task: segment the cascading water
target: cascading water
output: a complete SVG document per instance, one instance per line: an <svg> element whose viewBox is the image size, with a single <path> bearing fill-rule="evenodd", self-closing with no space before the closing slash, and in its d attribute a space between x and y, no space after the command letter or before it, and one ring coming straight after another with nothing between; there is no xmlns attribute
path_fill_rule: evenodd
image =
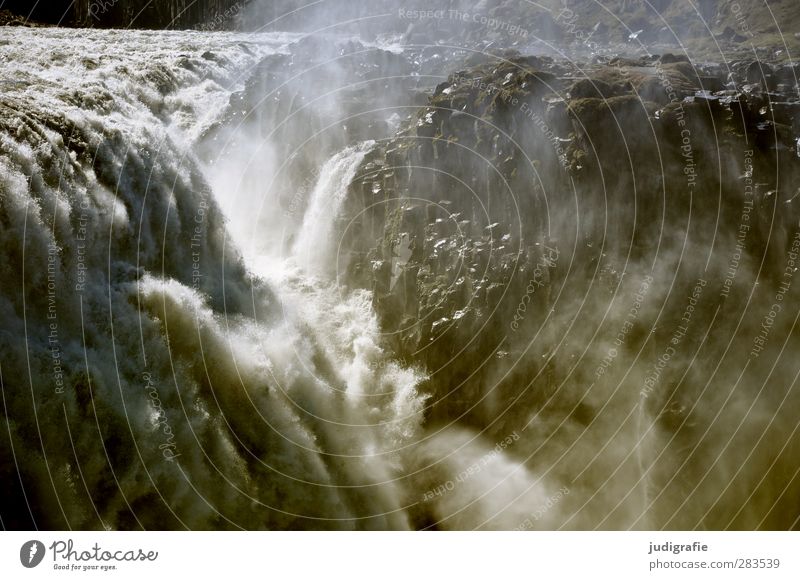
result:
<svg viewBox="0 0 800 580"><path fill-rule="evenodd" d="M707 241L707 220L723 219L711 196L692 197L684 230L682 199L672 190L659 215L662 180L644 178L633 204L626 185L606 188L602 164L624 173L617 159L603 159L596 174L572 114L586 114L592 131L610 132L597 98L551 99L550 75L530 71L545 60L470 54L468 75L440 76L445 46L417 51L325 35L4 30L0 45L0 397L3 405L0 474L9 487L0 525L11 528L98 529L508 529L704 527L795 527L797 426L792 414L794 362L760 355L790 349L797 334L789 313L778 322L763 313L792 296L785 280L773 290L763 272L723 231ZM768 261L791 278L800 241L793 224L766 221L767 191L748 219L776 238L746 240L773 246ZM730 256L739 256L725 294L710 291ZM645 134L655 125L669 144L670 127L631 115L630 131ZM528 106L516 108L484 86L489 79ZM680 144L678 176L695 179ZM571 170L550 149L555 145L575 155ZM736 199L738 182L724 185L726 203ZM736 446L744 440L749 454L742 464ZM769 378L744 378L748 365ZM734 162L726 173L748 175ZM634 106L620 96L611 105ZM708 259L692 248L710 247ZM742 372L729 359L744 359Z"/></svg>
<svg viewBox="0 0 800 580"><path fill-rule="evenodd" d="M415 391L422 374L387 360L367 292L344 295L288 265L273 270L268 285L252 276L225 232L224 220L203 173L211 172L190 151L263 55L279 51L287 39L278 35L261 36L128 32L122 40L114 32L88 32L80 39L65 31L49 31L33 40L23 31L14 31L3 44L5 73L25 82L3 85L0 170L4 286L0 299L4 322L2 352L3 397L14 456L25 459L14 524L66 528L406 528L403 456L418 433L424 399ZM307 220L324 233L368 144L336 156L330 169L323 170ZM27 429L36 424L51 426L34 437ZM329 191L336 201L329 209L322 206ZM318 251L329 241L317 236ZM70 50L61 47L69 34Z"/></svg>
<svg viewBox="0 0 800 580"><path fill-rule="evenodd" d="M333 239L334 231L334 221L339 214L350 184L355 176L360 164L374 142L368 141L346 149L333 157L324 165L310 198L294 249L294 254L299 262L313 272L331 272L336 263L336 245Z"/></svg>

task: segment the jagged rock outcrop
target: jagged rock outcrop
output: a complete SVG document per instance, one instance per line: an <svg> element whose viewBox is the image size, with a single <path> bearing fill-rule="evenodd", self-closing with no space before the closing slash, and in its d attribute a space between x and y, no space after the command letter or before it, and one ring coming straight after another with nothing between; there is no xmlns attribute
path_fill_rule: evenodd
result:
<svg viewBox="0 0 800 580"><path fill-rule="evenodd" d="M565 312L551 318L553 304L579 303L593 283L611 295L621 287L620 272L642 271L653 260L678 251L685 242L696 248L713 245L715 232L722 252L732 252L735 236L717 232L717 222L738 224L744 204L753 202L755 210L748 234L748 251L767 265L761 275L776 280L785 258L787 237L799 213L794 200L800 175L795 138L800 108L791 104L768 107L763 87L747 85L741 76L734 87L712 94L704 87L726 83L723 70L697 70L681 59L668 58L584 67L583 76L569 63L512 54L457 72L433 91L427 103L393 139L381 145L366 159L351 192L345 245L351 248L350 280L374 291L376 307L400 358L421 362L434 373L428 386L440 400L429 409L432 422L463 414L483 429L493 413L483 388L509 370L492 396L512 399L526 371L539 387L531 405L567 376L569 366L547 361L549 349L516 360L545 327L551 339L570 326ZM774 236L773 203L780 205L782 236ZM684 263L679 277L685 285L699 274ZM702 273L717 284L723 284L722 272ZM666 309L679 318L680 300ZM745 182L755 181L754 193L745 195ZM772 169L777 162L784 168L777 176Z"/></svg>

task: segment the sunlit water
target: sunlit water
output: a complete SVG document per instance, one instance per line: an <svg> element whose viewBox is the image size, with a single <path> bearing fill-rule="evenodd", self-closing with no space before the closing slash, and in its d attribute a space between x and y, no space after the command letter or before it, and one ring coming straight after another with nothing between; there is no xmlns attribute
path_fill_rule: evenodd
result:
<svg viewBox="0 0 800 580"><path fill-rule="evenodd" d="M18 520L49 528L403 529L433 525L443 529L634 528L703 524L704 513L672 523L690 494L706 514L715 509L721 522L741 520L756 528L773 509L773 498L789 487L771 488L771 469L793 479L784 450L748 456L751 465L744 472L731 442L736 435L751 442L771 428L787 446L795 440L795 424L780 410L792 391L762 397L757 385L740 395L724 373L690 417L687 429L698 428L705 446L685 449L657 427L658 414L641 397L641 383L652 364L630 359L630 378L616 386L590 379L598 367L594 360L573 367L574 352L558 353L570 396L598 414L586 425L542 412L524 399L506 409L490 385L479 385L501 418L495 440L461 425L442 430L425 424L423 414L432 397L422 387L431 370L398 361L385 343L368 290L348 290L335 279L339 243L335 227L351 181L374 142L354 144L319 160L304 196L285 213L270 174L288 152L244 125L211 138L209 130L227 119L229 98L243 89L265 56L288 52L297 35L172 32L4 29L0 42L0 357L5 412L1 427L13 445L0 451L12 485ZM561 307L542 345L518 356L544 358L573 314ZM630 304L609 306L605 298L587 308L621 326ZM690 458L701 482L673 481ZM608 350L586 330L585 343L603 354ZM698 381L688 392L700 402L706 385ZM543 448L541 464L525 461ZM640 281L630 280L624 290L634 293ZM751 487L728 486L738 476ZM659 272L664 288L673 272Z"/></svg>

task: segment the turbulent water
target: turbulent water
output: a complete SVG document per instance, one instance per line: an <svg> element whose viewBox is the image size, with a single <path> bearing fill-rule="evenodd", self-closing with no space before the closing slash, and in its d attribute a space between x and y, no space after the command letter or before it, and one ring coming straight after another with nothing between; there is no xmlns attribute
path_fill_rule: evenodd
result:
<svg viewBox="0 0 800 580"><path fill-rule="evenodd" d="M12 518L46 528L407 528L401 467L410 442L417 436L424 399L414 390L422 372L387 361L369 297L364 291L342 296L336 288L285 263L272 265L269 282L252 275L227 233L219 201L231 192L211 188L217 168L204 165L192 152L201 135L224 113L230 94L241 89L256 62L285 45L286 37L179 33L52 31L35 36L16 30L2 40L3 81L0 144L0 179L4 285L1 298L3 396L13 449L6 466L20 465L21 475ZM359 158L354 156L343 171L322 172L318 188L346 189ZM335 208L313 207L307 218L320 244Z"/></svg>
<svg viewBox="0 0 800 580"><path fill-rule="evenodd" d="M432 394L422 387L433 371L394 357L378 321L370 291L340 284L338 229L348 190L376 141L356 139L357 144L322 151L298 192L280 192L273 174L289 152L277 134L264 135L230 112L229 104L259 72L264 57L292 54L293 35L214 33L5 29L0 40L0 297L0 369L4 413L0 426L9 444L0 447L0 470L11 489L3 504L3 526L72 529L374 529L648 528L702 525L703 517L671 521L697 489L701 507L743 527L760 526L798 475L790 461L797 428L781 410L793 391L735 396L733 370L721 373L729 391L708 392L699 377L689 421L709 447L696 447L661 432L639 386L660 381L660 366L630 360L631 390L597 381L616 360L582 363L581 345L569 344L554 363L568 370L571 400L580 399L568 421L540 413L551 401L538 408L518 404L532 377L517 377L520 388L503 399L493 385L478 384L474 408L495 410L491 437L456 419L448 428L425 424ZM657 281L633 269L616 290L634 300L621 306L606 296L587 307L588 315L624 329L627 316L657 319L656 298L665 300L672 273L662 264ZM561 345L558 329L574 325L563 306L537 348L520 347L514 356L543 357ZM676 479L690 458L699 476L679 494L656 483ZM768 432L788 448L754 454ZM747 438L749 454L738 463L730 442ZM730 487L748 461L747 488ZM598 420L575 417L585 408L596 409ZM510 353L479 353L499 360ZM776 525L792 527L794 514ZM723 409L731 422L715 421ZM661 498L660 515L650 508Z"/></svg>
<svg viewBox="0 0 800 580"><path fill-rule="evenodd" d="M335 242L334 218L339 214L350 183L355 176L360 164L373 142L367 142L346 149L329 160L323 167L317 183L312 192L293 250L301 263L311 272L328 271L332 265L339 262L331 251L336 249Z"/></svg>

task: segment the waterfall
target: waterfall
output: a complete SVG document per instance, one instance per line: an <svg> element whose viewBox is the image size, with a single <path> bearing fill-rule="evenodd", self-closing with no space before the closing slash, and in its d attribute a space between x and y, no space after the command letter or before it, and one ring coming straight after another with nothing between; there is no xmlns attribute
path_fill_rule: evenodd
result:
<svg viewBox="0 0 800 580"><path fill-rule="evenodd" d="M1 428L10 438L0 451L4 462L20 457L20 485L10 491L5 526L86 529L408 529L403 463L420 427L425 398L416 391L422 372L397 363L385 352L369 294L362 290L343 297L336 289L308 279L289 264L274 268L268 278L254 276L235 243L202 163L191 151L264 55L281 50L284 37L177 33L87 31L82 39L65 30L47 30L36 35L14 30L2 48L6 72L22 82L6 86L0 98L0 230L0 268L9 277L1 291L0 372L5 410ZM370 146L366 143L335 156L322 171L307 218L319 250L332 233L332 220L358 165Z"/></svg>
<svg viewBox="0 0 800 580"><path fill-rule="evenodd" d="M766 172L767 161L783 161L787 150L754 142L741 159L719 168L718 195L705 195L693 156L712 161L711 149L688 146L651 105L623 125L637 134L630 160L653 179L598 179L608 166L625 174L615 157L616 137L589 155L587 137L606 122L598 98L550 98L542 80L553 75L558 91L575 81L566 63L487 49L480 58L459 46L387 45L388 36L368 44L329 29L319 34L217 32L226 12L205 31L3 29L0 53L0 471L8 488L0 509L0 527L11 529L143 529L276 530L796 528L798 428L795 359L800 236L794 190ZM574 163L565 171L526 111L529 102L551 122ZM733 131L721 118L728 153L750 137ZM621 63L593 66L591 72L654 68ZM706 104L685 102L686 125ZM615 107L638 102L628 93L612 98ZM572 117L592 111L588 129ZM686 200L678 196L689 183L699 188Z"/></svg>
<svg viewBox="0 0 800 580"><path fill-rule="evenodd" d="M338 153L325 163L310 197L299 234L294 246L294 254L299 262L311 273L328 273L336 268L338 244L334 237L335 223L350 186L363 159L374 144L372 140L349 147Z"/></svg>

